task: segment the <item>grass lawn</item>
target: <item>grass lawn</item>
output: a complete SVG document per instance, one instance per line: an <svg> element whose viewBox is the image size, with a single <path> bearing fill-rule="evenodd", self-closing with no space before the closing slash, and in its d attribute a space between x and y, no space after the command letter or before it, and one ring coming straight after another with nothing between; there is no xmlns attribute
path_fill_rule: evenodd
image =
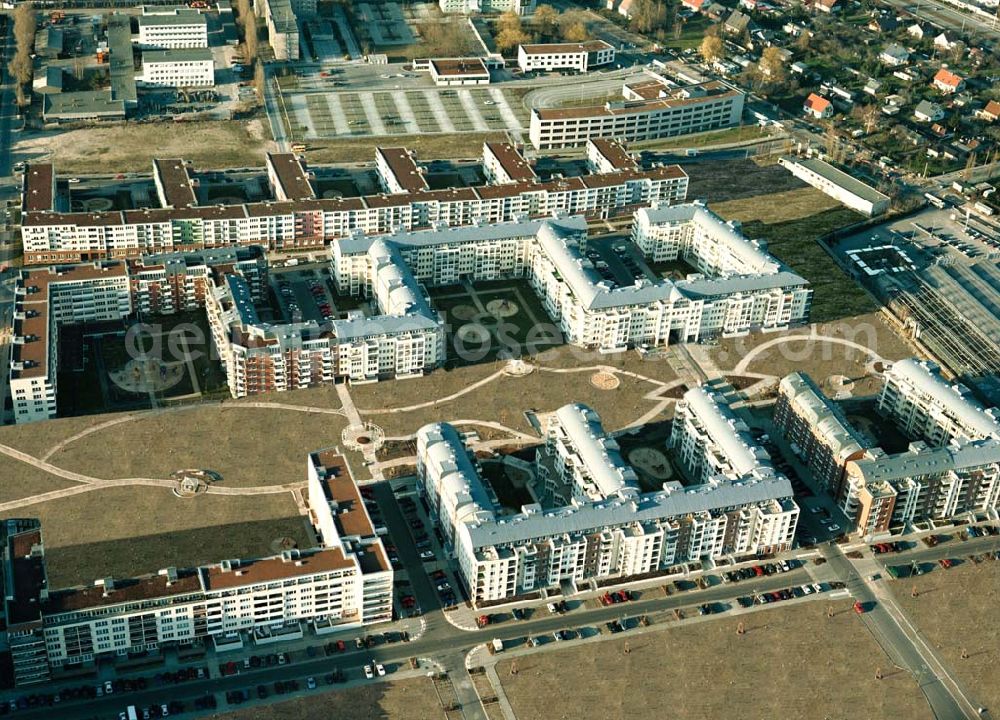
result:
<svg viewBox="0 0 1000 720"><path fill-rule="evenodd" d="M524 412L534 408L543 413L553 411L570 402L580 402L590 405L601 417L605 428L610 431L623 427L653 407L653 402L642 397L655 388L650 383L627 376L620 376L621 386L611 391L599 390L590 383L591 371L559 374L537 371L526 377L518 378L502 376L485 386L447 402L402 413L372 413L358 400L359 410L365 418L383 427L389 437L413 433L423 425L432 422L465 419L495 421L519 431L533 433L533 429L524 416ZM421 400L428 401L446 394L439 394L432 383L437 374L405 382L406 389L419 393ZM391 391L378 407L397 407L403 404L391 398Z"/></svg>
<svg viewBox="0 0 1000 720"><path fill-rule="evenodd" d="M785 342L760 351L749 365L748 371L781 377L796 370L806 372L828 391L832 389L826 381L832 374L845 375L855 381L852 392L857 397L874 394L881 389L881 380L868 374L865 366L872 359L869 355L851 347L821 340L809 340L804 337ZM916 353L883 321L878 313L869 313L823 324L816 325L817 334L850 340L869 348L887 360L895 360L912 356ZM756 333L745 337L720 340L716 346L707 349L716 365L723 370L735 368L739 362L759 345L783 336L792 338L809 333L810 327L797 327L785 333Z"/></svg>
<svg viewBox="0 0 1000 720"><path fill-rule="evenodd" d="M237 403L186 408L178 411L143 415L132 421L97 431L65 447L50 458L53 464L86 474L104 478L145 477L167 477L174 471L190 468L208 469L220 473L227 487L274 485L305 481L305 462L308 452L339 444L341 430L347 423L341 416L314 414L289 410L242 407Z"/></svg>
<svg viewBox="0 0 1000 720"><path fill-rule="evenodd" d="M48 492L76 486L77 483L57 477L7 456L0 455L0 476L3 480L0 484L0 504L22 499Z"/></svg>
<svg viewBox="0 0 1000 720"><path fill-rule="evenodd" d="M630 143L630 150L662 150L684 148L697 148L759 139L767 136L766 130L756 125L740 126L674 137Z"/></svg>
<svg viewBox="0 0 1000 720"><path fill-rule="evenodd" d="M285 702L238 710L209 716L215 720L300 720L304 718L335 717L339 720L379 720L411 718L441 718L445 716L438 700L431 679L418 678L388 682L370 683L362 686L315 694Z"/></svg>
<svg viewBox="0 0 1000 720"><path fill-rule="evenodd" d="M813 718L840 719L906 717L913 720L930 718L930 711L911 675L895 669L846 602L841 601L833 618L825 617L827 603L817 602L745 615L746 635L737 635L735 619L696 623L629 638L630 654L624 654L619 640L527 655L517 658L517 675L509 674L510 660L502 660L496 669L518 718L567 718L600 717L636 720L785 717L791 707L810 708L803 716ZM881 667L886 678L875 681L875 669ZM551 711L554 697L559 697L558 712Z"/></svg>
<svg viewBox="0 0 1000 720"><path fill-rule="evenodd" d="M205 121L207 122L130 124L80 129L29 137L16 143L14 154L25 153L31 156L47 155L62 174L151 171L153 158L179 157L192 161L195 168L214 168L262 166L266 144L259 120L251 124L234 121Z"/></svg>
<svg viewBox="0 0 1000 720"><path fill-rule="evenodd" d="M894 585L897 601L957 679L971 695L972 703L990 708L1000 707L1000 685L996 678L996 668L1000 660L1000 627L997 623L997 605L1000 600L1000 565L995 560L976 564L967 561L948 571L936 569L932 572ZM917 587L918 597L911 597L910 587ZM962 660L963 648L969 656Z"/></svg>
<svg viewBox="0 0 1000 720"><path fill-rule="evenodd" d="M90 583L101 577L125 577L152 572L171 565L185 567L232 558L245 558L273 554L272 543L279 538L291 537L302 547L312 546L305 519L299 514L291 493L257 496L201 495L191 499L180 499L164 488L137 486L102 489L29 506L19 511L17 516L38 518L42 521L50 583L53 588Z"/></svg>
<svg viewBox="0 0 1000 720"><path fill-rule="evenodd" d="M775 223L797 220L840 207L840 203L820 191L810 187L771 193L767 195L728 200L710 205L711 209L727 219L737 219L744 223L756 222Z"/></svg>
<svg viewBox="0 0 1000 720"><path fill-rule="evenodd" d="M49 448L69 437L88 428L122 415L123 414L107 414L99 416L94 415L66 418L59 418L22 425L0 426L0 443L37 457L44 455Z"/></svg>
<svg viewBox="0 0 1000 720"><path fill-rule="evenodd" d="M483 143L487 141L503 141L507 138L504 132L490 132L488 133L469 133L438 135L394 135L387 137L362 137L350 139L308 141L304 156L312 163L338 163L371 162L375 155L375 148L381 146L404 146L414 151L420 160L466 158L479 158Z"/></svg>

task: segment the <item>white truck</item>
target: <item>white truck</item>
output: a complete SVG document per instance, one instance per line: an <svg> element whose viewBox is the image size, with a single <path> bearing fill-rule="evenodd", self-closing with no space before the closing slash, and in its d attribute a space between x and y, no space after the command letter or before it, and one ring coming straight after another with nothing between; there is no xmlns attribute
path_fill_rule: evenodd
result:
<svg viewBox="0 0 1000 720"><path fill-rule="evenodd" d="M504 647L502 642L500 639L494 638L491 642L489 649L491 654L496 654L502 652Z"/></svg>
<svg viewBox="0 0 1000 720"><path fill-rule="evenodd" d="M139 716L137 709L134 705L129 705L126 709L124 717L128 720L138 720Z"/></svg>

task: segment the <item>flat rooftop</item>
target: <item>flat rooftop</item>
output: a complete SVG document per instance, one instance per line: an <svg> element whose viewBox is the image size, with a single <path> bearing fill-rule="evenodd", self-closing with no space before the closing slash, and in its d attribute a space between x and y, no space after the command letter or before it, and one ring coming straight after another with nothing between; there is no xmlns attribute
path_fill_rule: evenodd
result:
<svg viewBox="0 0 1000 720"><path fill-rule="evenodd" d="M381 148L376 148L376 154L380 156L396 181L406 192L417 192L426 191L431 189L411 154L406 148L401 147Z"/></svg>
<svg viewBox="0 0 1000 720"><path fill-rule="evenodd" d="M486 146L512 181L532 181L538 179L530 164L524 157L512 144L503 142L487 142Z"/></svg>
<svg viewBox="0 0 1000 720"><path fill-rule="evenodd" d="M280 192L287 200L294 201L312 199L316 197L314 189L300 159L292 153L267 153L266 160L271 167L280 187Z"/></svg>
<svg viewBox="0 0 1000 720"><path fill-rule="evenodd" d="M159 181L167 207L177 208L193 206L197 205L197 199L187 163L180 159L154 159L154 174Z"/></svg>
<svg viewBox="0 0 1000 720"><path fill-rule="evenodd" d="M888 201L888 197L865 183L821 160L814 158L783 157L785 162L799 165L808 169L856 196L873 203Z"/></svg>
<svg viewBox="0 0 1000 720"><path fill-rule="evenodd" d="M607 138L592 138L589 141L606 161L617 170L625 171L628 170L636 170L640 167L633 157L628 153L620 142Z"/></svg>
<svg viewBox="0 0 1000 720"><path fill-rule="evenodd" d="M527 55L544 54L560 54L597 52L607 50L614 50L613 46L606 42L601 40L592 40L581 43L560 43L538 44L529 44L520 46Z"/></svg>
<svg viewBox="0 0 1000 720"><path fill-rule="evenodd" d="M597 117L610 117L658 111L695 105L708 102L714 102L720 99L739 97L742 93L720 82L713 81L704 84L674 89L673 95L649 100L609 102L603 105L567 108L543 108L532 110L541 120L578 119Z"/></svg>
<svg viewBox="0 0 1000 720"><path fill-rule="evenodd" d="M45 211L52 210L54 206L54 195L53 190L55 173L53 165L49 163L31 163L26 166L23 177L24 191L22 203L22 211Z"/></svg>
<svg viewBox="0 0 1000 720"><path fill-rule="evenodd" d="M454 59L435 59L430 61L430 65L438 76L449 77L472 76L489 76L489 72L481 58L456 58Z"/></svg>
<svg viewBox="0 0 1000 720"><path fill-rule="evenodd" d="M213 54L211 50L207 48L180 48L176 49L152 50L144 50L142 53L142 64L151 63L205 62L214 62Z"/></svg>

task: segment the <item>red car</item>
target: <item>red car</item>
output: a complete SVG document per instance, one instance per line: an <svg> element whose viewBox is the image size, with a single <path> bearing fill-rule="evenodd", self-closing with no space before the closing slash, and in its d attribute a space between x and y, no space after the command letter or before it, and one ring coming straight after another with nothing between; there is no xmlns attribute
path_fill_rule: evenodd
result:
<svg viewBox="0 0 1000 720"><path fill-rule="evenodd" d="M950 569L954 562L950 559L945 558L940 560L939 561L940 566L945 569Z"/></svg>
<svg viewBox="0 0 1000 720"><path fill-rule="evenodd" d="M855 601L853 608L856 613L860 615L864 613L865 609L863 605L860 601Z"/></svg>

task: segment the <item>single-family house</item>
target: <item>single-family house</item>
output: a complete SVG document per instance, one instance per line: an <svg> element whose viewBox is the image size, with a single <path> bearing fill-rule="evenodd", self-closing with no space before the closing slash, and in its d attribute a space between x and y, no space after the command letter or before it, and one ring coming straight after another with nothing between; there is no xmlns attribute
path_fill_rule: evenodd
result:
<svg viewBox="0 0 1000 720"><path fill-rule="evenodd" d="M723 30L728 34L737 36L749 31L751 24L751 19L748 15L738 10L734 10L727 18L723 25Z"/></svg>
<svg viewBox="0 0 1000 720"><path fill-rule="evenodd" d="M793 73L803 75L808 71L808 66L800 61L791 64L790 68Z"/></svg>
<svg viewBox="0 0 1000 720"><path fill-rule="evenodd" d="M814 93L810 93L805 102L803 108L805 114L810 115L816 119L823 119L831 117L834 113L834 109L832 103L828 100Z"/></svg>
<svg viewBox="0 0 1000 720"><path fill-rule="evenodd" d="M812 7L815 11L829 14L834 13L839 11L839 0L814 0Z"/></svg>
<svg viewBox="0 0 1000 720"><path fill-rule="evenodd" d="M907 28L907 33L909 36L919 40L923 39L925 32L922 26L918 23L914 23Z"/></svg>
<svg viewBox="0 0 1000 720"><path fill-rule="evenodd" d="M880 61L884 64L893 67L902 66L908 62L910 54L905 48L897 44L891 44L883 49L879 56Z"/></svg>
<svg viewBox="0 0 1000 720"><path fill-rule="evenodd" d="M964 88L964 79L942 66L935 75L932 83L935 88L941 92L947 94L953 94Z"/></svg>
<svg viewBox="0 0 1000 720"><path fill-rule="evenodd" d="M944 110L940 105L923 99L915 108L913 115L916 120L922 122L936 122L944 118Z"/></svg>
<svg viewBox="0 0 1000 720"><path fill-rule="evenodd" d="M879 90L882 86L882 81L874 78L869 78L862 91L872 96L877 96Z"/></svg>
<svg viewBox="0 0 1000 720"><path fill-rule="evenodd" d="M979 119L985 120L987 122L995 122L1000 116L1000 102L994 101L989 101L986 106L977 112L976 115Z"/></svg>
<svg viewBox="0 0 1000 720"><path fill-rule="evenodd" d="M707 0L682 0L682 6L693 12L697 13L701 11L706 1Z"/></svg>
<svg viewBox="0 0 1000 720"><path fill-rule="evenodd" d="M942 32L934 38L934 46L939 49L950 50L955 46L956 42L949 39L946 34Z"/></svg>
<svg viewBox="0 0 1000 720"><path fill-rule="evenodd" d="M868 25L868 29L877 33L887 33L895 31L899 25L897 17L891 13L881 13L871 19Z"/></svg>

